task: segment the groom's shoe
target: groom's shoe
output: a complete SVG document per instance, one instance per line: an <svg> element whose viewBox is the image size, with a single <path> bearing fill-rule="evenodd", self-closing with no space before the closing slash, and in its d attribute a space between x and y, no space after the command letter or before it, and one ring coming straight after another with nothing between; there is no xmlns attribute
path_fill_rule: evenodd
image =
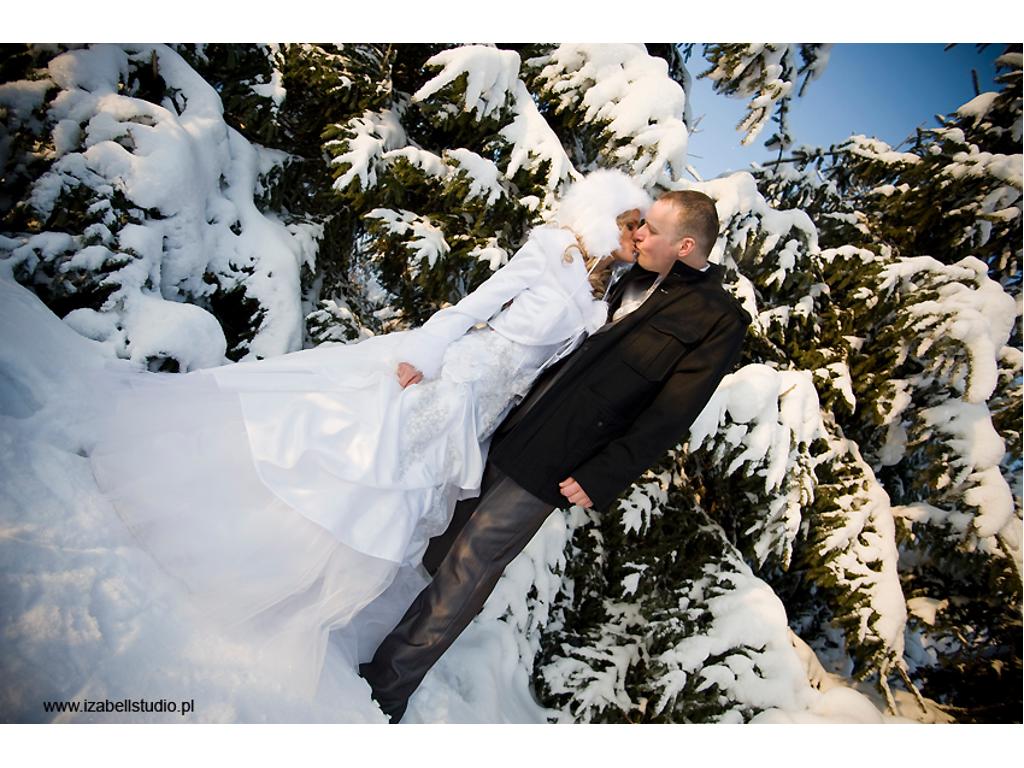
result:
<svg viewBox="0 0 1024 768"><path fill-rule="evenodd" d="M404 700L400 702L389 702L386 697L381 697L370 678L371 663L364 663L359 665L358 672L361 677L370 685L372 698L381 710L384 715L389 718L390 724L398 724L404 716L408 704L408 700Z"/></svg>

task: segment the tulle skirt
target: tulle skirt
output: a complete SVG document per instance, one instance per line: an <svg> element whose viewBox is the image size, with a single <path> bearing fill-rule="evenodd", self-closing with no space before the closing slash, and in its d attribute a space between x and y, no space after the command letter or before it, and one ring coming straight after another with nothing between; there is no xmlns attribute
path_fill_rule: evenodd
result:
<svg viewBox="0 0 1024 768"><path fill-rule="evenodd" d="M482 472L488 435L511 405L516 391L526 389L550 350L517 346L489 331L470 334L451 346L440 379L403 390L395 382L393 351L399 333L362 343L303 351L275 359L179 375L133 372L108 377L102 386L109 395L97 420L90 460L95 478L138 542L221 630L253 650L262 672L294 691L313 697L319 686L326 656L351 667L368 659L426 581L418 564L429 538L444 530L458 497L474 494Z"/></svg>

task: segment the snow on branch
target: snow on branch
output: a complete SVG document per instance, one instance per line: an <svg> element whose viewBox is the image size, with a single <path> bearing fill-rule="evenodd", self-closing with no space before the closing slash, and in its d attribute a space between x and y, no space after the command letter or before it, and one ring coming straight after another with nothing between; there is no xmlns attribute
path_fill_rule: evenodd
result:
<svg viewBox="0 0 1024 768"><path fill-rule="evenodd" d="M285 157L253 146L225 122L220 95L169 47L99 45L61 53L48 62L46 74L56 91L49 104L53 162L33 180L27 205L44 230L24 241L25 268L48 265L51 296L68 295L76 326L114 347L118 355L180 370L223 362L225 339L209 309L209 296L235 295L250 303L251 327L231 351L266 356L298 349L302 339L302 315L299 296L299 268L313 257L307 232L292 229L260 212L254 200L263 175ZM135 73L156 74L173 97L158 103L131 93L139 87ZM80 230L59 254L54 252L47 230L67 231L69 217ZM21 90L20 84L6 84L2 101ZM199 304L186 310L153 302ZM190 335L205 348L188 352ZM22 101L38 93L36 83L31 83Z"/></svg>
<svg viewBox="0 0 1024 768"><path fill-rule="evenodd" d="M807 83L821 75L828 63L830 44L771 44L742 44L712 45L706 47L706 54L713 67L700 75L711 79L715 91L739 98L749 98L747 114L736 128L745 133L740 143L747 146L754 141L774 114L780 124L779 133L770 143L786 146L790 143L786 121L787 103L792 96L800 74L807 75L798 93L802 95ZM797 62L798 53L803 62L798 68Z"/></svg>
<svg viewBox="0 0 1024 768"><path fill-rule="evenodd" d="M441 67L441 72L432 78L412 95L412 102L425 101L462 77L466 78L463 110L474 114L478 119L495 116L513 99L518 81L520 58L517 53L482 45L470 45L443 51L427 60L426 67Z"/></svg>
<svg viewBox="0 0 1024 768"><path fill-rule="evenodd" d="M722 232L709 258L714 262L741 269L763 289L772 286L782 289L796 282L805 282L811 273L807 266L809 258L818 253L818 230L806 212L798 209L779 210L772 207L760 192L752 175L744 171L708 181L682 185L705 193L715 199ZM739 252L752 262L739 264L728 258L728 251Z"/></svg>
<svg viewBox="0 0 1024 768"><path fill-rule="evenodd" d="M519 81L516 86L514 106L515 118L499 131L499 135L512 146L505 172L506 177L511 178L521 169L536 170L546 166L545 187L550 194L563 181L578 176L560 140L538 110L533 98L523 81Z"/></svg>
<svg viewBox="0 0 1024 768"><path fill-rule="evenodd" d="M820 407L810 373L805 371L777 371L764 365L749 365L725 377L707 405L690 428L689 451L708 453L708 462L717 468L725 465L724 476L741 475L756 480L762 487L754 491L767 507L748 534L752 534L757 561L761 565L772 553L788 565L794 541L800 529L802 510L814 497L814 483L809 452L810 443L823 432Z"/></svg>
<svg viewBox="0 0 1024 768"><path fill-rule="evenodd" d="M411 253L409 259L410 275L415 279L425 264L428 269L433 268L437 262L449 253L450 248L445 239L443 230L428 219L409 211L377 208L372 210L366 214L367 218L378 220L384 231L403 240L405 249Z"/></svg>
<svg viewBox="0 0 1024 768"><path fill-rule="evenodd" d="M445 151L445 157L450 163L452 167L452 176L463 176L468 181L468 190L465 200L479 199L488 205L492 205L499 199L508 195L508 191L499 184L500 171L492 161L464 148Z"/></svg>
<svg viewBox="0 0 1024 768"><path fill-rule="evenodd" d="M648 186L658 183L666 185L679 180L686 169L688 134L683 118L686 97L681 87L669 77L666 63L662 58L649 56L642 45L569 45L560 46L548 54L528 60L525 65L534 75L530 80L539 98L552 104L556 112L572 122L577 121L599 129L609 144L600 151L606 163L636 175L641 184Z"/></svg>
<svg viewBox="0 0 1024 768"><path fill-rule="evenodd" d="M393 108L382 112L364 112L362 116L352 119L343 126L339 126L343 138L331 140L324 145L326 150L334 155L331 165L339 166L342 172L334 182L334 190L343 191L357 178L363 191L372 187L377 183L377 167L387 151L396 149L404 145L407 139L398 114Z"/></svg>
<svg viewBox="0 0 1024 768"><path fill-rule="evenodd" d="M915 165L921 162L921 158L916 154L894 151L890 145L879 139L858 134L850 135L844 146L845 150L851 155L891 165Z"/></svg>
<svg viewBox="0 0 1024 768"><path fill-rule="evenodd" d="M688 687L690 696L710 690L732 707L719 716L718 722L743 722L745 714L775 707L798 711L812 703L814 694L803 673L799 659L790 641L784 606L768 585L761 581L734 552L722 558L723 564L703 577L681 586L679 602L699 617L700 631L690 633L668 648L652 656L650 667L658 676L652 687L657 696L649 705L650 711L659 712L677 707L684 713Z"/></svg>
<svg viewBox="0 0 1024 768"><path fill-rule="evenodd" d="M953 265L945 265L929 256L900 259L882 269L879 291L899 290L903 297L907 322L917 337L912 350L935 372L946 371L951 383L970 403L985 402L992 394L997 383L999 352L1007 343L1017 315L1016 304L999 283L989 278L987 266L977 258L969 257ZM955 341L967 358L944 350L951 340Z"/></svg>
<svg viewBox="0 0 1024 768"><path fill-rule="evenodd" d="M845 438L837 425L829 418L824 432L828 451L817 460L816 472L819 482L809 529L811 570L817 582L843 594L835 602L839 609L834 620L845 630L848 644L861 662L861 674L878 671L880 685L887 691L886 677L902 668L906 607L899 576L894 513L888 495L861 454L856 443Z"/></svg>

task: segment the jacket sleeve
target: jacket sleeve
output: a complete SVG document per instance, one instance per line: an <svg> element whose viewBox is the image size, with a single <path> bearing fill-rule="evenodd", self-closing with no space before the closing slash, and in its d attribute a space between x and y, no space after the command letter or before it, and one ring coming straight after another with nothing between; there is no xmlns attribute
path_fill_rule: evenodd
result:
<svg viewBox="0 0 1024 768"><path fill-rule="evenodd" d="M722 317L703 341L683 356L657 396L634 422L625 434L609 443L606 447L570 473L591 499L596 509L605 509L647 469L657 463L666 452L684 439L691 425L710 399L720 382L739 358L747 325L738 315L730 312Z"/></svg>
<svg viewBox="0 0 1024 768"><path fill-rule="evenodd" d="M427 379L436 378L440 371L445 351L450 343L461 337L472 327L493 317L506 303L539 279L547 267L545 252L532 236L513 256L509 262L456 304L436 312L420 327L410 332L399 346L396 355L396 363L407 362L420 370Z"/></svg>

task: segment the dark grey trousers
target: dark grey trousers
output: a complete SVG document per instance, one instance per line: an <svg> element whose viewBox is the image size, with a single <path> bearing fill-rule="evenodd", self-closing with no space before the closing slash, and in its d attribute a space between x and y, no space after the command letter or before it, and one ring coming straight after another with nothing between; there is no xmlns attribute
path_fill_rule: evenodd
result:
<svg viewBox="0 0 1024 768"><path fill-rule="evenodd" d="M421 591L396 627L379 646L372 661L360 666L360 673L370 684L377 702L394 723L404 715L408 700L429 670L481 609L505 568L528 543L553 509L551 505L536 498L493 466L488 465L483 479L480 497L458 503L451 524L445 533L431 541L424 556L424 565L433 575L433 581Z"/></svg>

